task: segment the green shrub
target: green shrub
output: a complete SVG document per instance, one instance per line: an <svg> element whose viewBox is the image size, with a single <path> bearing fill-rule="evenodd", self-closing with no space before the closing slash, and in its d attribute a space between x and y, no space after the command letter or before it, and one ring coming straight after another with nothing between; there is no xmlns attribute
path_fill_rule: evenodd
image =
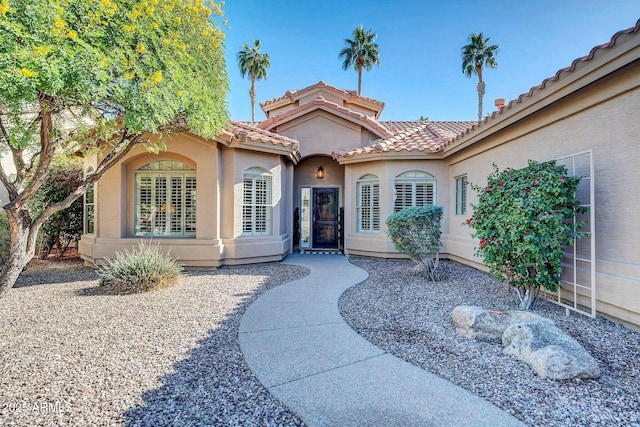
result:
<svg viewBox="0 0 640 427"><path fill-rule="evenodd" d="M440 280L439 261L439 253L441 246L441 222L443 215L443 208L439 206L421 206L419 207L409 207L393 214L387 218L386 223L388 230L387 232L394 244L396 250L409 256L416 264L416 270L426 273L428 280L435 281Z"/></svg>
<svg viewBox="0 0 640 427"><path fill-rule="evenodd" d="M585 233L578 232L584 223L573 223L577 213L584 213L587 209L580 207L575 193L581 178L569 176L565 167L553 161L544 163L529 161L529 165L521 170L507 169L500 171L494 164L494 172L489 176L487 187L471 186L478 194L478 204L472 205L475 210L466 223L475 230L472 236L481 240L475 254L481 256L493 276L513 287L520 309L532 309L541 287L554 291L558 289L561 271L561 260L564 251L563 245L573 245L573 239L582 237Z"/></svg>
<svg viewBox="0 0 640 427"><path fill-rule="evenodd" d="M112 293L125 294L138 293L175 284L181 275L182 267L167 253L161 252L159 245L152 245L140 242L137 250L116 252L116 259L106 259L105 264L99 267L98 272L100 279L100 285Z"/></svg>
<svg viewBox="0 0 640 427"><path fill-rule="evenodd" d="M45 208L66 198L74 188L78 186L82 180L82 160L74 156L56 155L49 167L49 172L43 184L35 195L29 200L28 204L32 218L37 217ZM56 247L60 249L60 256L62 256L67 248L75 244L81 237L83 230L83 201L80 197L67 208L50 216L39 231L39 254L42 259L46 259L51 251Z"/></svg>

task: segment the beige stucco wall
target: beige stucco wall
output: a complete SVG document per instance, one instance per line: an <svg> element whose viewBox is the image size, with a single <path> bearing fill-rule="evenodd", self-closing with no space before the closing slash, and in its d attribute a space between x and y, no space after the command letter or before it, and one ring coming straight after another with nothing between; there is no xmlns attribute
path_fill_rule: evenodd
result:
<svg viewBox="0 0 640 427"><path fill-rule="evenodd" d="M280 260L290 252L291 246L290 222L286 217L291 213L291 205L289 194L285 191L291 187L291 180L292 168L279 155L262 153L254 151L222 148L221 153L221 177L220 181L221 201L221 232L223 247L223 264L244 264L252 262L262 262ZM243 171L254 167L260 168L271 173L272 187L272 233L268 236L248 236L242 234Z"/></svg>
<svg viewBox="0 0 640 427"><path fill-rule="evenodd" d="M135 247L141 239L134 235L134 212L133 208L134 186L134 173L136 169L152 161L167 159L177 160L196 168L197 194L196 238L170 238L154 237L152 242L171 249L171 256L179 258L184 265L215 266L220 264L221 244L217 227L218 221L218 192L215 184L218 172L218 152L216 144L187 134L181 134L166 138L167 151L157 155L150 153L142 146L134 147L123 161L109 170L96 184L96 231L94 235L84 235L79 244L80 253L85 262L98 263L105 257L114 257L116 252L126 247ZM87 158L85 165L95 163L95 159Z"/></svg>
<svg viewBox="0 0 640 427"><path fill-rule="evenodd" d="M290 231L291 225L286 213L291 210L291 202L283 195L283 191L292 186L292 166L277 154L267 154L241 149L227 149L213 141L205 141L184 133L167 139L167 151L157 155L149 153L141 146L134 148L121 163L107 172L96 184L96 222L94 235L83 235L79 245L81 256L89 263L99 263L104 257L114 257L117 251L136 246L141 238L134 236L134 171L148 162L165 159L178 160L196 169L197 193L196 238L171 238L153 237L153 242L165 247L186 266L218 266L222 264L231 264L280 260L290 251L291 242ZM272 174L273 219L272 234L268 236L242 237L242 171L251 167L261 167ZM95 165L96 159L87 157L84 166Z"/></svg>
<svg viewBox="0 0 640 427"><path fill-rule="evenodd" d="M319 89L321 90L314 90L307 93L298 99L298 104L301 105L307 104L320 96L328 101L339 105L343 105L343 97L339 95L333 91Z"/></svg>
<svg viewBox="0 0 640 427"><path fill-rule="evenodd" d="M447 253L446 240L448 229L448 223L446 219L450 214L448 207L450 203L448 172L447 164L439 160L383 160L372 162L347 164L345 172L345 250L347 254L389 258L406 257L397 252L386 233L386 218L393 213L394 199L395 201L394 178L406 172L415 171L426 172L434 177L436 181L436 197L435 204L445 207L445 221L443 221L443 254ZM356 180L367 174L372 174L378 176L380 180L380 204L381 228L379 233L358 233L356 215Z"/></svg>
<svg viewBox="0 0 640 427"><path fill-rule="evenodd" d="M597 81L576 93L483 140L466 150L447 159L450 168L448 180L452 186L455 175L467 174L469 181L483 186L494 162L500 169L524 167L528 159L544 161L592 149L594 162L596 255L597 311L636 325L640 325L640 225L637 217L640 204L640 192L635 191L640 178L640 60L622 70ZM480 261L472 256L476 242L470 240L468 228L461 225L465 218L450 216L447 247L450 253L462 260L473 263ZM468 196L470 203L477 200L475 193L469 189ZM451 187L450 198L454 191Z"/></svg>
<svg viewBox="0 0 640 427"><path fill-rule="evenodd" d="M342 152L365 146L373 137L370 132L357 124L322 110L317 110L278 126L275 131L280 134L298 140L300 144L300 152L302 158L314 155L323 154L329 155L333 152Z"/></svg>

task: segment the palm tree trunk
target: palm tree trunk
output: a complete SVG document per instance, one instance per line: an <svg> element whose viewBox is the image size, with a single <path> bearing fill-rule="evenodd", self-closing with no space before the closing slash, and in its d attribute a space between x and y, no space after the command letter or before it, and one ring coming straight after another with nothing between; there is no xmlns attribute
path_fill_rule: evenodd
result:
<svg viewBox="0 0 640 427"><path fill-rule="evenodd" d="M482 119L483 107L483 98L485 91L485 83L481 80L480 80L477 86L478 98L478 123L480 123Z"/></svg>
<svg viewBox="0 0 640 427"><path fill-rule="evenodd" d="M357 92L359 96L361 93L361 89L362 71L362 66L358 67L358 88Z"/></svg>
<svg viewBox="0 0 640 427"><path fill-rule="evenodd" d="M249 92L251 102L252 122L256 121L255 120L255 78L256 77L252 76L251 84L251 88Z"/></svg>

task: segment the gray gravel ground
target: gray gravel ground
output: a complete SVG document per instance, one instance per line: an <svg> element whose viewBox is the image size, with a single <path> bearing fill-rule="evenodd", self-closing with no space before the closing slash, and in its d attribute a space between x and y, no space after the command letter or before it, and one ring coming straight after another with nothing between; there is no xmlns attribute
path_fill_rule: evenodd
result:
<svg viewBox="0 0 640 427"><path fill-rule="evenodd" d="M247 426L302 425L301 421L267 392L246 366L238 345L237 334L241 317L246 308L257 296L273 286L302 277L309 272L303 268L276 263L187 273L177 286L144 294L120 296L98 294L96 276L93 270L78 267L56 272L25 274L0 302L0 426L68 425L77 426L110 425L187 426L238 425Z"/></svg>
<svg viewBox="0 0 640 427"><path fill-rule="evenodd" d="M342 315L353 328L371 342L396 356L436 374L491 402L532 426L640 426L640 334L602 318L591 319L577 314L564 316L564 309L541 300L536 312L554 320L560 328L578 340L598 361L602 374L601 379L557 381L540 379L528 366L502 353L502 346L471 340L457 335L451 321L451 312L456 305L476 305L499 308L514 308L512 296L505 287L484 273L453 262L444 262L448 280L437 283L425 282L419 275L410 272L414 263L407 261L385 261L351 257L351 262L371 273L368 280L347 290L339 302Z"/></svg>

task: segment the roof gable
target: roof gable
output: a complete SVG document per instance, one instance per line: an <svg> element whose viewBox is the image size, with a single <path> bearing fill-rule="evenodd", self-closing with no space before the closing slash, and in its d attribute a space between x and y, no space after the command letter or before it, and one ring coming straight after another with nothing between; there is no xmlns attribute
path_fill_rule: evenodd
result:
<svg viewBox="0 0 640 427"><path fill-rule="evenodd" d="M286 92L284 96L261 102L260 105L268 118L281 113L286 110L297 107L313 100L318 97L322 97L341 106L372 116L377 120L385 106L384 102L379 101L359 95L356 91L342 89L329 85L323 81L319 82L300 90L290 90Z"/></svg>
<svg viewBox="0 0 640 427"><path fill-rule="evenodd" d="M357 124L377 135L381 137L386 137L394 135L387 128L372 117L337 104L325 99L321 95L310 101L290 109L274 116L272 116L257 125L258 128L269 130L273 129L280 125L316 110L321 109L335 115Z"/></svg>

